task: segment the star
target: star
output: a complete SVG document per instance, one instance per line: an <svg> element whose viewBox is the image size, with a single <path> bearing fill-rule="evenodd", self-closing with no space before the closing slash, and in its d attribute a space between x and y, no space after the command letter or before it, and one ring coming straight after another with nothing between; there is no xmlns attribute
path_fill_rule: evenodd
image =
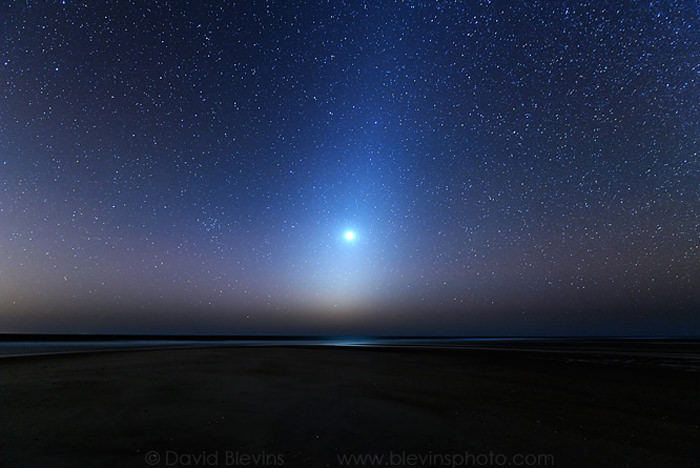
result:
<svg viewBox="0 0 700 468"><path fill-rule="evenodd" d="M324 2L321 8L302 1L266 2L265 14L227 2L134 2L119 0L83 7L81 2L31 2L1 2L0 17L5 40L0 48L0 169L0 242L2 330L94 330L93 323L106 324L106 332L137 329L141 310L163 332L190 327L173 309L218 311L205 331L242 333L241 323L269 333L296 326L291 310L310 311L308 326L326 327L325 309L372 310L374 323L357 314L345 324L384 332L478 334L480 323L491 333L661 333L700 334L698 265L700 134L700 29L696 2L607 2L593 10L587 2L504 2L496 9L487 2ZM269 312L269 320L247 320L245 309ZM58 310L95 310L115 309L109 321L105 312L62 314ZM421 310L441 310L440 319Z"/></svg>

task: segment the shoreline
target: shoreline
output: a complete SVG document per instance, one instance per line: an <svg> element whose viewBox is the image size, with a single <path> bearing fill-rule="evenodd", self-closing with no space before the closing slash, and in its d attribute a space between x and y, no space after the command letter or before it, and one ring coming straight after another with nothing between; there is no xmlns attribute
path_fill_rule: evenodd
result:
<svg viewBox="0 0 700 468"><path fill-rule="evenodd" d="M4 349L0 354L0 361L12 358L27 358L33 356L73 355L78 354L189 349L268 348L402 350L406 352L438 352L442 351L497 354L502 353L517 353L521 356L530 355L534 357L615 365L624 365L673 367L682 370L700 373L700 340L678 339L623 339L604 339L600 340L584 339L572 341L557 339L513 339L509 340L495 339L412 339L376 340L322 339L273 340L256 338L245 340L234 339L226 341L202 340L161 340L145 341L141 340L99 341L95 340L71 341L39 341L9 342L4 344ZM11 346L27 352L7 351Z"/></svg>

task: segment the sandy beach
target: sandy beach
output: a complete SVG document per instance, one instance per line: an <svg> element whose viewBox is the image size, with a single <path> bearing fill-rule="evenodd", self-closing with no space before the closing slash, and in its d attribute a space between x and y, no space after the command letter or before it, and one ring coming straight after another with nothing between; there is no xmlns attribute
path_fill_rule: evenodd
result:
<svg viewBox="0 0 700 468"><path fill-rule="evenodd" d="M268 347L139 351L11 358L0 359L0 449L3 467L122 466L504 466L611 467L700 467L700 374L671 368L614 365L523 353L468 350Z"/></svg>

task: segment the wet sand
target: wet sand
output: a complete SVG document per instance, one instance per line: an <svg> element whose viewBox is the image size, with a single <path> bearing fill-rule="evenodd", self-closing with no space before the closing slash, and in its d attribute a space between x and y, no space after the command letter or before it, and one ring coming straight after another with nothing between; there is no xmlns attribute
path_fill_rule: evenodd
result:
<svg viewBox="0 0 700 468"><path fill-rule="evenodd" d="M0 464L7 467L116 466L500 466L505 461L530 466L585 467L700 467L700 373L657 366L631 366L575 361L565 354L555 356L515 351L408 349L266 347L135 351L0 359ZM348 460L341 457L366 455L384 458Z"/></svg>

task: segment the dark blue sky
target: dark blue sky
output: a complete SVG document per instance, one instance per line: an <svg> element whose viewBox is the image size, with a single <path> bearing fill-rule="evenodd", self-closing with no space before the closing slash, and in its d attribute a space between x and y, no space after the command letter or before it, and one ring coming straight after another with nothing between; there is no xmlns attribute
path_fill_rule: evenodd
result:
<svg viewBox="0 0 700 468"><path fill-rule="evenodd" d="M510 334L700 334L700 9L697 2L330 1L326 2L128 2L19 2L0 6L0 331L273 333L282 332ZM353 242L344 238L347 229L357 233Z"/></svg>

